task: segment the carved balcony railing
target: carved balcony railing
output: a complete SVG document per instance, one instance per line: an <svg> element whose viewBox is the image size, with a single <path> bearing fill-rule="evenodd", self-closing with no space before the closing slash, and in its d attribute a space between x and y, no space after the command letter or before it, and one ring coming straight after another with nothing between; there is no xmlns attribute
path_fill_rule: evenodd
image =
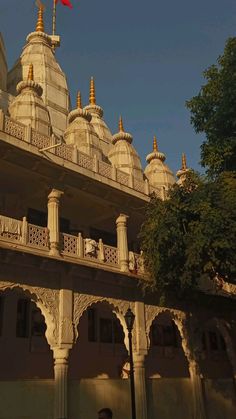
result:
<svg viewBox="0 0 236 419"><path fill-rule="evenodd" d="M54 135L50 137L40 133L30 127L11 119L0 110L0 130L17 139L32 144L40 150L46 149L47 152L57 156L67 161L72 162L85 169L97 173L107 179L111 179L121 185L123 185L134 190L139 193L149 196L153 192L162 199L165 199L165 194L163 188L154 188L151 184L150 186L147 179L139 180L121 170L117 169L111 165L102 161L97 160L96 155L94 158L77 150L76 146L70 145L63 143L54 147L59 142Z"/></svg>
<svg viewBox="0 0 236 419"><path fill-rule="evenodd" d="M27 223L26 217L23 218L23 221L15 219L0 215L0 240L4 242L8 242L21 244L30 247L44 250L49 251L49 236L47 228Z"/></svg>
<svg viewBox="0 0 236 419"><path fill-rule="evenodd" d="M105 266L109 269L120 271L119 254L117 247L104 244L101 238L97 243L95 240L88 238L83 238L80 232L77 236L65 233L60 233L60 251L58 257L79 263L83 261L93 266ZM22 221L8 217L0 215L0 247L11 246L18 250L24 250L26 248L33 253L38 254L38 253L50 256L50 243L49 238L50 236L48 228L35 225L27 222L26 216ZM144 271L140 267L139 259L141 256L132 252L130 252L135 260L135 269L129 269L130 274L144 276Z"/></svg>

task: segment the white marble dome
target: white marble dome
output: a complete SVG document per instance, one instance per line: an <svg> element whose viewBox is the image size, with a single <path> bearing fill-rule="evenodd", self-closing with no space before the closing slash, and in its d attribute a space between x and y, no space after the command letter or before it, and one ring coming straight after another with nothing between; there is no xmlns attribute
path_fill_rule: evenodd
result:
<svg viewBox="0 0 236 419"><path fill-rule="evenodd" d="M41 96L43 91L42 87L34 81L33 76L33 67L32 63L29 67L28 79L25 81L21 81L17 86L17 91L18 95L13 99L9 106L9 113L11 118L24 124L29 125L37 131L42 134L49 136L51 135L51 127L50 116L48 110L43 101Z"/></svg>
<svg viewBox="0 0 236 419"><path fill-rule="evenodd" d="M103 109L99 106L96 104L95 89L94 79L92 78L91 77L90 86L90 92L89 105L88 105L83 109L90 113L92 117L91 122L100 140L100 145L104 156L107 158L112 144L112 134L110 130L105 122L103 118Z"/></svg>
<svg viewBox="0 0 236 419"><path fill-rule="evenodd" d="M77 149L82 152L91 156L96 155L98 159L102 160L102 152L100 144L99 138L91 122L92 116L86 110L82 109L81 98L79 92L77 99L77 109L71 111L68 117L68 126L64 134L64 137L66 144L71 144L76 145Z"/></svg>
<svg viewBox="0 0 236 419"><path fill-rule="evenodd" d="M56 60L53 45L52 38L44 32L43 15L43 10L39 8L39 12L37 24L35 32L30 33L27 37L27 42L23 49L22 54L8 74L8 92L16 96L16 87L19 82L26 79L29 65L32 63L34 67L34 80L42 86L43 90L43 100L49 111L53 130L54 133L62 136L67 126L67 118L69 111L69 95L66 77Z"/></svg>
<svg viewBox="0 0 236 419"><path fill-rule="evenodd" d="M144 171L144 173L149 181L150 185L157 188L163 187L168 190L176 181L175 177L173 173L168 166L164 163L166 158L164 154L158 151L157 142L154 136L153 148L153 152L148 155L146 159L148 163Z"/></svg>
<svg viewBox="0 0 236 419"><path fill-rule="evenodd" d="M135 149L132 144L133 137L128 133L124 132L123 124L122 119L120 119L119 128L119 132L113 136L113 145L109 153L108 157L112 165L128 174L133 175L136 179L143 180L143 173L140 159Z"/></svg>

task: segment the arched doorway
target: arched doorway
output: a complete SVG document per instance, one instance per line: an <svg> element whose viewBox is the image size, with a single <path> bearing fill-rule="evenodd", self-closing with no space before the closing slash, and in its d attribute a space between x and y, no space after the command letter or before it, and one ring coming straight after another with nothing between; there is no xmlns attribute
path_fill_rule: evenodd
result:
<svg viewBox="0 0 236 419"><path fill-rule="evenodd" d="M213 318L204 323L201 329L201 356L199 361L201 372L203 376L204 388L207 411L209 419L219 419L223 417L229 419L230 419L236 416L236 392L232 359L233 354L229 352L233 349L228 346L232 344L230 333L224 321Z"/></svg>
<svg viewBox="0 0 236 419"><path fill-rule="evenodd" d="M36 304L31 298L29 294L19 288L15 289L8 289L0 293L0 386L1 402L0 415L6 416L6 412L9 417L29 417L34 419L38 419L42 417L51 418L53 410L53 357L45 335L47 327L41 311Z"/></svg>
<svg viewBox="0 0 236 419"><path fill-rule="evenodd" d="M192 413L192 393L188 362L182 346L182 339L174 318L171 312L166 310L155 317L150 328L149 334L150 346L146 361L146 370L148 382L148 395L149 417L154 418L159 417L167 419L176 418L182 419L183 417L190 418Z"/></svg>
<svg viewBox="0 0 236 419"><path fill-rule="evenodd" d="M114 306L105 301L95 303L88 307L84 312L80 319L78 327L78 339L71 351L69 362L69 395L70 399L69 408L69 418L74 419L80 417L86 417L86 419L92 419L97 416L97 411L105 406L110 407L114 412L116 417L128 417L130 410L130 399L129 380L122 379L122 368L126 361L128 354L124 342L124 333L123 328L117 315Z"/></svg>

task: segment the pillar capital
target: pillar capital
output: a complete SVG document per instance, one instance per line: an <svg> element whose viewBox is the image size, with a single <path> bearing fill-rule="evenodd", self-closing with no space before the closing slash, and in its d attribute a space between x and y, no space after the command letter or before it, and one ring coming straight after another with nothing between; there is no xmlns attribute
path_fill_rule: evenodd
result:
<svg viewBox="0 0 236 419"><path fill-rule="evenodd" d="M116 220L117 227L119 224L126 224L129 217L128 215L121 213Z"/></svg>
<svg viewBox="0 0 236 419"><path fill-rule="evenodd" d="M49 203L50 202L52 202L54 200L59 200L64 193L63 191L55 189L52 189L48 196Z"/></svg>
<svg viewBox="0 0 236 419"><path fill-rule="evenodd" d="M58 362L60 360L65 360L67 362L69 356L69 352L70 348L63 348L55 347L53 348L52 349L53 353L53 357L56 362Z"/></svg>

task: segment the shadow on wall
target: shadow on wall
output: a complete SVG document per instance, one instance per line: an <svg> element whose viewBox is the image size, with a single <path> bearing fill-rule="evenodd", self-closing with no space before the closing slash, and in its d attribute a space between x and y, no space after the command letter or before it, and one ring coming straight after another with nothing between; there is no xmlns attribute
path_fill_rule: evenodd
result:
<svg viewBox="0 0 236 419"><path fill-rule="evenodd" d="M69 379L104 378L110 378L117 379L121 378L122 368L127 358L127 351L124 342L124 334L122 326L115 313L112 312L113 307L105 302L92 304L83 314L80 320L78 328L78 338L76 343L72 349L70 354L69 369Z"/></svg>
<svg viewBox="0 0 236 419"><path fill-rule="evenodd" d="M208 379L204 379L204 386L208 416L209 419L234 419L236 416L236 393L235 384L232 379L213 379L215 380Z"/></svg>
<svg viewBox="0 0 236 419"><path fill-rule="evenodd" d="M94 419L97 417L97 413L102 407L107 406L113 410L115 419L131 418L130 403L130 394L129 381L127 380L115 379L82 379L79 381L70 381L69 388L69 415L70 419L79 419L77 418Z"/></svg>
<svg viewBox="0 0 236 419"><path fill-rule="evenodd" d="M189 378L162 378L158 379L148 379L147 384L148 408L148 419L155 419L159 418L164 419L192 419L192 393L191 382Z"/></svg>

